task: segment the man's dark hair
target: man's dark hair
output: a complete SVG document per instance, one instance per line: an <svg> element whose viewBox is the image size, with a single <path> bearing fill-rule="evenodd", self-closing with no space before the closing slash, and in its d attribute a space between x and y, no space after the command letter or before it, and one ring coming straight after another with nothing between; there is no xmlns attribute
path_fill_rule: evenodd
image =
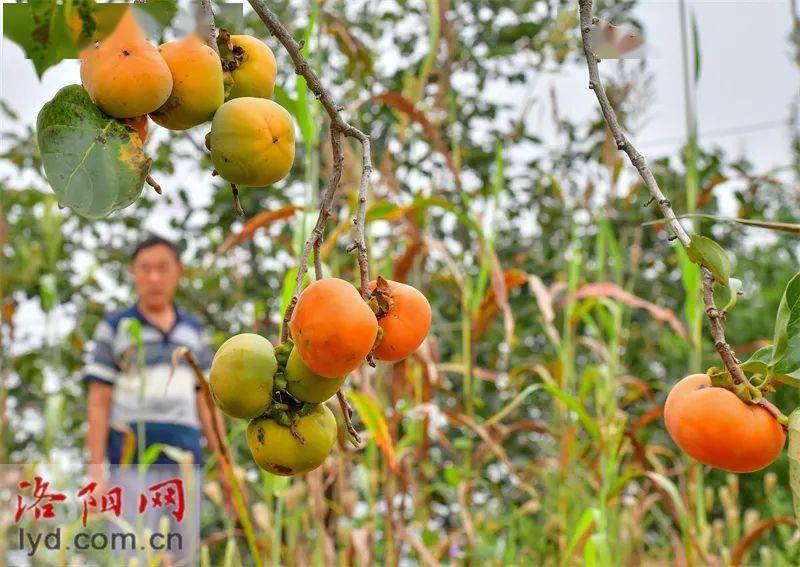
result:
<svg viewBox="0 0 800 567"><path fill-rule="evenodd" d="M130 261L133 262L141 251L159 245L163 245L169 248L173 253L177 261L180 262L180 252L176 244L167 239L157 235L150 235L143 240L139 242L133 251L130 257Z"/></svg>

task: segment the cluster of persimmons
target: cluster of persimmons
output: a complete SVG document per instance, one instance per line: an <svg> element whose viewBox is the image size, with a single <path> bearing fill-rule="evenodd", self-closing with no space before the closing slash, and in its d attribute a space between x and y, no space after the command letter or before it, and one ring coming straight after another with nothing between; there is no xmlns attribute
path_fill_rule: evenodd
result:
<svg viewBox="0 0 800 567"><path fill-rule="evenodd" d="M427 335L431 322L431 308L423 294L409 285L379 278L371 283L370 300L366 302L352 283L336 278L323 278L312 283L302 291L290 319L291 338L274 349L269 340L259 335L247 333L231 337L220 347L213 360L209 384L217 405L227 416L250 420L246 434L247 442L256 463L262 468L275 474L290 475L306 472L320 466L331 451L337 437L337 424L332 412L325 404L342 386L348 374L361 365L371 352L377 360L400 361L416 351Z"/></svg>

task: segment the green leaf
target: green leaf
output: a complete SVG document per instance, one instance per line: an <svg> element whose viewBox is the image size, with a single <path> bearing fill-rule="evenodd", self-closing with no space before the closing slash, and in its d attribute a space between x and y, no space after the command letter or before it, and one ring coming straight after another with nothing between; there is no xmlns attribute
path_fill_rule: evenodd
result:
<svg viewBox="0 0 800 567"><path fill-rule="evenodd" d="M295 92L296 103L295 107L296 111L295 115L298 122L307 152L311 152L317 135L317 130L314 125L314 121L312 115L311 102L308 98L308 89L306 81L304 77L297 75L296 78ZM319 3L315 1L309 16L309 22L304 32L304 45L302 51L304 57L308 58L310 48L311 38L316 26L319 9Z"/></svg>
<svg viewBox="0 0 800 567"><path fill-rule="evenodd" d="M720 245L710 238L695 234L692 235L690 245L687 250L689 257L692 261L701 265L708 269L711 273L716 281L722 285L728 287L731 270L730 260L726 252Z"/></svg>
<svg viewBox="0 0 800 567"><path fill-rule="evenodd" d="M789 374L775 373L772 374L772 378L785 385L796 388L800 388L800 371L796 371Z"/></svg>
<svg viewBox="0 0 800 567"><path fill-rule="evenodd" d="M274 90L274 97L275 101L285 108L293 115L297 117L298 113L297 102L289 96L288 92L280 85L275 85Z"/></svg>
<svg viewBox="0 0 800 567"><path fill-rule="evenodd" d="M176 0L147 0L149 1L135 4L134 9L142 13L146 14L146 18L139 18L137 13L137 20L144 26L150 36L163 34L163 29L169 25L176 14L177 14L178 8Z"/></svg>
<svg viewBox="0 0 800 567"><path fill-rule="evenodd" d="M800 409L796 409L789 415L788 436L789 479L795 516L800 522Z"/></svg>
<svg viewBox="0 0 800 567"><path fill-rule="evenodd" d="M452 486L458 486L461 481L461 475L459 471L454 465L449 465L444 469L443 474L444 478L447 483Z"/></svg>
<svg viewBox="0 0 800 567"><path fill-rule="evenodd" d="M594 524L598 513L597 509L593 508L588 508L583 513L575 525L568 543L566 550L562 555L560 565L564 566L569 564L575 549L580 540L584 538Z"/></svg>
<svg viewBox="0 0 800 567"><path fill-rule="evenodd" d="M371 222L384 219L384 218L400 209L400 207L394 203L384 200L380 200L372 203L366 213L366 221Z"/></svg>
<svg viewBox="0 0 800 567"><path fill-rule="evenodd" d="M690 259L685 249L681 246L676 246L676 252L681 270L683 287L686 298L684 304L684 314L686 321L691 322L696 321L697 314L701 308L701 298L699 293L701 276L699 266L693 263Z"/></svg>
<svg viewBox="0 0 800 567"><path fill-rule="evenodd" d="M65 16L64 5L53 2L10 3L3 6L3 30L4 36L20 46L32 62L39 77L50 67L55 65L64 59L77 57L77 51L70 36L69 30Z"/></svg>
<svg viewBox="0 0 800 567"><path fill-rule="evenodd" d="M575 412L584 428L597 443L602 441L599 427L579 401L554 384L543 384L543 389L560 400L571 410Z"/></svg>
<svg viewBox="0 0 800 567"><path fill-rule="evenodd" d="M81 85L70 85L61 89L52 100L44 105L37 118L37 140L47 178L60 202L86 218L102 218L133 203L141 193L144 181L149 171L151 161L145 155L138 134L121 122L107 116L94 105Z"/></svg>
<svg viewBox="0 0 800 567"><path fill-rule="evenodd" d="M697 21L694 11L692 11L691 18L693 52L694 66L694 82L698 83L701 73L702 63L700 47L699 27Z"/></svg>
<svg viewBox="0 0 800 567"><path fill-rule="evenodd" d="M742 370L749 373L767 375L771 372L771 364L773 353L773 345L769 345L759 349L752 354L749 359L740 365Z"/></svg>
<svg viewBox="0 0 800 567"><path fill-rule="evenodd" d="M774 328L772 366L776 374L790 374L800 368L800 274L797 274L790 280L785 289L779 305Z"/></svg>

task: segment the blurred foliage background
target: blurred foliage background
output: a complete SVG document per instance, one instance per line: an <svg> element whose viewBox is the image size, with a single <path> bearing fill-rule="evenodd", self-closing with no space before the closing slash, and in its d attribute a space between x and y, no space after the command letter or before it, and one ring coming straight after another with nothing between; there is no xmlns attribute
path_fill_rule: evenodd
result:
<svg viewBox="0 0 800 567"><path fill-rule="evenodd" d="M548 148L524 121L535 100L502 102L488 93L580 59L576 13L567 2L394 1L390 2L271 2L296 37L307 37L305 52L350 118L372 136L376 171L368 211L371 272L411 283L427 294L435 315L429 339L415 356L402 363L363 369L347 380L366 446L356 451L342 438L332 457L317 471L289 480L258 471L250 459L240 423L229 422L230 442L249 495L246 513L256 528L256 546L261 560L273 564L480 564L500 565L799 564L785 456L765 472L737 477L704 468L678 452L663 428L660 407L676 379L718 363L705 330L697 269L667 237L654 208L643 208L646 192L611 140L598 112L581 124L556 111L558 149ZM146 191L135 205L102 221L87 221L58 207L43 175L33 130L5 103L6 130L0 210L2 328L0 461L82 459L86 392L80 379L84 346L103 313L130 301L126 261L146 222L180 241L187 272L177 301L206 322L217 346L232 334L250 330L276 340L299 249L316 215L316 200L330 167L326 116L294 75L288 58L249 9L242 22L217 17L217 25L266 39L280 61L277 100L292 112L299 126L298 157L288 180L273 188L242 191L245 220L234 216L228 187L215 177L203 144L204 126L182 134L159 130L146 145L166 195ZM745 282L745 295L727 321L728 338L741 358L769 341L780 294L798 267L796 234L751 227L719 218L720 198L737 200L737 218L797 223L800 135L794 141L793 164L766 172L690 136L680 157L649 156L662 188L680 213L701 213L687 222L724 245L734 261L734 276ZM324 260L333 275L357 281L355 258L346 252L361 161L357 145L347 145L345 171L324 247ZM238 519L224 512L211 459L203 531L207 564L254 564ZM637 119L651 97L647 60L602 63L612 102L635 140ZM46 325L31 336L19 337L14 322L18 307L33 302L45 313ZM598 5L602 17L641 30L630 16L634 1ZM786 414L800 403L796 390L774 396ZM211 200L197 200L197 187L215 183ZM800 54L800 29L786 43Z"/></svg>

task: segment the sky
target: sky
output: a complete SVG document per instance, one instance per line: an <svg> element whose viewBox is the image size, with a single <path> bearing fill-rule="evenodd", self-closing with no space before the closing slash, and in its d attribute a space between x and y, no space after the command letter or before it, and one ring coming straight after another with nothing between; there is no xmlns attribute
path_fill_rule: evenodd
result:
<svg viewBox="0 0 800 567"><path fill-rule="evenodd" d="M696 92L700 143L720 146L732 156L745 156L762 171L790 164L790 130L788 122L792 104L800 93L800 69L795 65L789 39L791 22L789 0L759 1L688 1L687 5L698 22L702 69ZM642 126L633 136L634 142L645 155L661 156L678 152L686 133L679 7L676 0L642 0L634 13L644 26L647 43L648 69L653 78L653 94ZM80 82L78 61L66 61L46 71L41 81L19 47L3 38L0 48L0 97L19 113L25 123L34 124L39 110L63 85ZM535 84L518 88L532 93L537 103L528 117L528 128L544 139L545 146L557 143L549 105L549 91L554 89L560 110L574 121L590 118L598 111L594 95L587 87L586 66L582 63L565 67L557 72L537 77ZM33 328L40 324L42 315L35 306L27 306L19 312L21 327ZM200 179L193 192L193 200L201 204L210 198L211 186ZM522 103L526 98L521 91L510 90L488 94ZM165 223L163 214L151 217L149 229ZM616 63L603 61L600 73L614 72ZM158 180L167 188L170 182L168 178ZM0 178L5 173L0 164Z"/></svg>

